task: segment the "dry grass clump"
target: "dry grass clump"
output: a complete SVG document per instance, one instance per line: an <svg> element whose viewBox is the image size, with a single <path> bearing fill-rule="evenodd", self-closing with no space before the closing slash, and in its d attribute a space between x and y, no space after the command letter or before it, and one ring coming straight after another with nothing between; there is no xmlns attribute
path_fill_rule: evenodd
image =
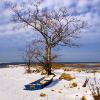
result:
<svg viewBox="0 0 100 100"><path fill-rule="evenodd" d="M70 88L73 88L78 86L76 82L73 82L70 86Z"/></svg>
<svg viewBox="0 0 100 100"><path fill-rule="evenodd" d="M51 89L51 91L56 91L53 89Z"/></svg>
<svg viewBox="0 0 100 100"><path fill-rule="evenodd" d="M65 64L52 64L52 68L55 69L59 69L65 67Z"/></svg>
<svg viewBox="0 0 100 100"><path fill-rule="evenodd" d="M85 64L65 64L66 66L71 67L77 67L84 68L85 66Z"/></svg>
<svg viewBox="0 0 100 100"><path fill-rule="evenodd" d="M80 73L82 70L83 69L76 69L76 71Z"/></svg>
<svg viewBox="0 0 100 100"><path fill-rule="evenodd" d="M99 80L96 78L96 74L94 72L94 81L90 82L89 87L89 88L94 99L95 100L100 100L100 80L99 82L100 78Z"/></svg>
<svg viewBox="0 0 100 100"><path fill-rule="evenodd" d="M62 73L60 77L58 78L60 79L64 79L68 81L70 81L76 78L70 75L71 74Z"/></svg>
<svg viewBox="0 0 100 100"><path fill-rule="evenodd" d="M95 95L93 96L94 100L100 100L100 95Z"/></svg>
<svg viewBox="0 0 100 100"><path fill-rule="evenodd" d="M41 97L45 97L47 95L45 93L41 93L40 95Z"/></svg>
<svg viewBox="0 0 100 100"><path fill-rule="evenodd" d="M34 72L32 70L28 69L26 69L26 73L30 74L30 73Z"/></svg>
<svg viewBox="0 0 100 100"><path fill-rule="evenodd" d="M98 70L91 70L91 73L95 73L99 71Z"/></svg>
<svg viewBox="0 0 100 100"><path fill-rule="evenodd" d="M91 65L94 67L100 67L100 64L94 64L96 65Z"/></svg>
<svg viewBox="0 0 100 100"><path fill-rule="evenodd" d="M95 100L100 100L100 85L98 86L95 84L91 84L91 89L90 90L94 99Z"/></svg>
<svg viewBox="0 0 100 100"><path fill-rule="evenodd" d="M73 69L65 68L64 71L73 71Z"/></svg>
<svg viewBox="0 0 100 100"><path fill-rule="evenodd" d="M43 71L42 69L41 75L46 75L47 73L48 72L44 69Z"/></svg>
<svg viewBox="0 0 100 100"><path fill-rule="evenodd" d="M88 99L84 96L83 95L81 100L86 100Z"/></svg>

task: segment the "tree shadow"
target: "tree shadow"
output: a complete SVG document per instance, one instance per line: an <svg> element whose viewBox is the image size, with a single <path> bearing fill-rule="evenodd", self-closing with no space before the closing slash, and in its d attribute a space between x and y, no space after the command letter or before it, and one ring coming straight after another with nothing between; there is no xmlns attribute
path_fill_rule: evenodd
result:
<svg viewBox="0 0 100 100"><path fill-rule="evenodd" d="M54 86L59 83L60 80L58 79L53 79L52 83L44 88L49 88Z"/></svg>

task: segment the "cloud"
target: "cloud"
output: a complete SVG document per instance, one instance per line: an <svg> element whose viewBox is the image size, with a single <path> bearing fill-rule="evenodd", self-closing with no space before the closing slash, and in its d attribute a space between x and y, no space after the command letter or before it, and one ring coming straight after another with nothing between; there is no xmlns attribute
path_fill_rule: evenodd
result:
<svg viewBox="0 0 100 100"><path fill-rule="evenodd" d="M43 0L46 1L42 4L45 6L50 7L66 6L72 9L73 9L73 13L74 13L78 16L82 16L83 19L87 20L89 24L92 27L88 30L91 32L87 32L91 34L92 31L92 34L94 30L96 35L97 33L99 36L99 32L100 22L98 21L100 17L99 12L100 14L100 7L99 5L100 1L98 0L66 0L68 1L64 0ZM18 32L21 33L21 31L24 32L24 30L16 31L11 31L11 29L14 25L15 24L10 24L10 20L9 22L10 18L11 20L10 15L13 13L10 10L6 9L3 8L3 3L4 1L8 1L15 2L13 1L20 2L17 0L1 0L2 5L1 3L0 6L1 4L0 9L1 13L0 18L0 35L3 34L3 35L6 34L17 34ZM24 2L27 1L25 2L29 2L29 0L24 0ZM92 35L94 35L93 33Z"/></svg>

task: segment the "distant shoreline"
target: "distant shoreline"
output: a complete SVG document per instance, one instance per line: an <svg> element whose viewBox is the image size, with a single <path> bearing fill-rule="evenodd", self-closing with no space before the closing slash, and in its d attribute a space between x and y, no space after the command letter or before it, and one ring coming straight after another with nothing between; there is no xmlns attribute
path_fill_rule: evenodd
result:
<svg viewBox="0 0 100 100"><path fill-rule="evenodd" d="M100 64L100 62L51 62L54 64ZM26 64L26 62L9 62L5 63L0 63L0 65L13 65ZM30 63L33 64L40 64L37 62L33 62L35 63Z"/></svg>
<svg viewBox="0 0 100 100"><path fill-rule="evenodd" d="M74 68L84 68L88 69L91 68L96 69L94 68L99 69L100 69L100 62L53 62L52 64L52 68L56 69L59 68L67 67ZM0 64L0 68L8 68L10 64L11 66L14 65L18 66L21 65L22 66L26 64L26 62L15 62L11 63L2 63ZM37 65L41 66L41 64L39 63L32 63L31 62L32 66L37 66Z"/></svg>

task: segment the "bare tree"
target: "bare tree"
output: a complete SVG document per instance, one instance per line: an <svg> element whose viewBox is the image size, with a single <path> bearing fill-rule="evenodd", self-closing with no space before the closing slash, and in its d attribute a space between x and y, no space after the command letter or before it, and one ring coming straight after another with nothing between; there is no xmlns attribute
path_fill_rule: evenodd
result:
<svg viewBox="0 0 100 100"><path fill-rule="evenodd" d="M27 73L31 73L32 71L31 72L32 63L34 59L35 55L36 57L36 51L34 47L33 49L33 45L29 44L26 44L25 52L24 55L24 59L26 63L27 67L26 65L26 71Z"/></svg>
<svg viewBox="0 0 100 100"><path fill-rule="evenodd" d="M79 37L79 34L84 27L85 29L85 23L84 21L80 21L80 19L76 18L77 17L71 15L66 7L64 7L57 9L53 10L44 8L41 7L41 3L32 4L32 2L30 6L29 5L24 3L22 7L22 4L21 6L16 4L16 6L13 6L12 9L14 11L13 20L15 22L22 23L25 25L23 26L31 27L36 31L42 36L42 41L44 42L45 50L46 67L48 71L47 71L49 76L51 73L51 67L52 49L56 47L57 45L64 46L72 47L77 45L73 42L74 40L75 39Z"/></svg>
<svg viewBox="0 0 100 100"><path fill-rule="evenodd" d="M45 55L45 52L42 52L46 50L45 49L44 45L46 45L44 43L46 42L39 40L35 40L31 43L33 44L35 48L35 53L34 51L35 57L35 61L39 63L45 70L46 71L48 72L47 61L47 59ZM58 58L58 55L57 55L53 53L52 52L51 61L51 62L55 61L56 58Z"/></svg>

